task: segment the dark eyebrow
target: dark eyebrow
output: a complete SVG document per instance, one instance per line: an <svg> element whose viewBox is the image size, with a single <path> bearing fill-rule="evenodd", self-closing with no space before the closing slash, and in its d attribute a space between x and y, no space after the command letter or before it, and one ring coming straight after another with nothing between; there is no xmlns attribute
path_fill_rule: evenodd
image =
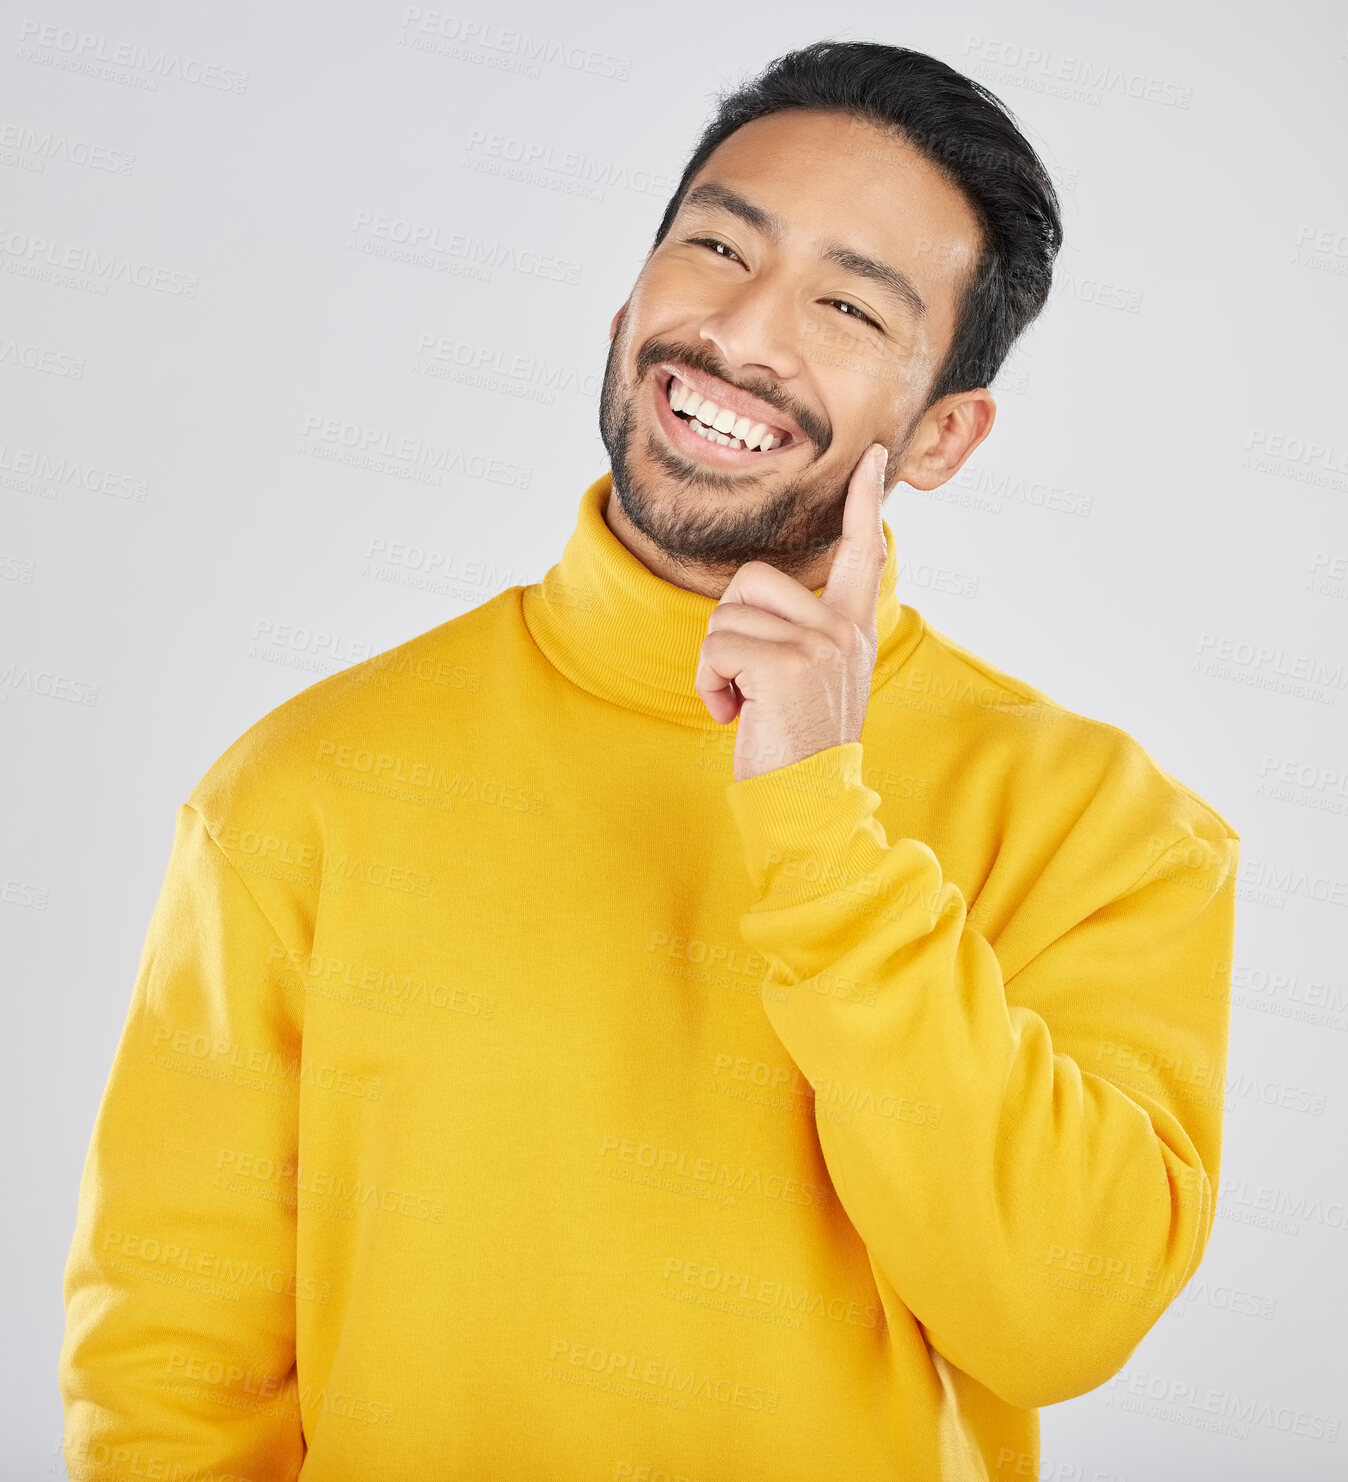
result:
<svg viewBox="0 0 1348 1482"><path fill-rule="evenodd" d="M776 213L755 205L729 187L713 182L705 182L688 190L682 205L693 207L702 205L722 209L746 222L775 242L785 234L786 220Z"/></svg>
<svg viewBox="0 0 1348 1482"><path fill-rule="evenodd" d="M873 281L888 293L892 299L908 309L916 317L926 316L926 304L912 280L905 274L890 265L862 254L836 241L825 242L821 254L823 258L856 275Z"/></svg>
<svg viewBox="0 0 1348 1482"><path fill-rule="evenodd" d="M891 265L870 257L834 240L821 243L821 258L857 276L870 280L886 291L890 298L916 317L926 316L927 305L910 277ZM682 204L691 207L703 206L721 209L737 217L776 242L785 234L786 220L776 213L754 204L729 187L713 182L704 182L688 191Z"/></svg>

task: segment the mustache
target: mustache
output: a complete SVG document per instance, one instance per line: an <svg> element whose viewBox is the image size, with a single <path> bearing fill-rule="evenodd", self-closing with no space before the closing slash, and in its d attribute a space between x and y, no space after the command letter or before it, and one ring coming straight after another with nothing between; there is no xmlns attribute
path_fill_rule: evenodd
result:
<svg viewBox="0 0 1348 1482"><path fill-rule="evenodd" d="M718 357L704 345L687 346L668 340L657 339L647 342L638 353L635 368L636 380L641 381L653 366L666 361L675 361L708 375L714 376L730 385L742 390L786 414L796 422L819 456L826 451L832 440L831 423L772 383L735 377Z"/></svg>

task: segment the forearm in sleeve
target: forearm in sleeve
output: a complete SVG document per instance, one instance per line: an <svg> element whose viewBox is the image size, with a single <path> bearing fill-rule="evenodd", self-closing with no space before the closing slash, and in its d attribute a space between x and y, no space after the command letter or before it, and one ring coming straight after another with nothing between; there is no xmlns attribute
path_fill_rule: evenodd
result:
<svg viewBox="0 0 1348 1482"><path fill-rule="evenodd" d="M268 975L278 937L193 808L179 808L167 874L149 928L128 1012L96 1119L81 1182L75 1231L65 1273L66 1327L58 1366L65 1416L64 1453L71 1478L233 1474L257 1482L296 1478L305 1452L294 1375L297 1301L322 1299L322 1289L297 1270L293 1171L296 1165L301 1009ZM275 1181L231 1177L240 1158L269 1161L279 1172Z"/></svg>
<svg viewBox="0 0 1348 1482"><path fill-rule="evenodd" d="M912 838L890 843L874 814L880 798L861 783L861 743L854 743L727 787L757 897L741 922L744 936L770 963L763 1004L782 1042L814 1087L820 1144L843 1206L868 1247L874 1266L949 1360L1009 1403L1033 1408L1084 1393L1116 1372L1200 1262L1211 1227L1219 1155L1228 1009L1207 991L1215 964L1230 960L1237 839L1198 840L1200 864L1183 849L1160 852L1130 888L1040 950L1006 983L993 946L969 923L967 904L929 846ZM1119 1046L1135 1070L1123 1073Z"/></svg>

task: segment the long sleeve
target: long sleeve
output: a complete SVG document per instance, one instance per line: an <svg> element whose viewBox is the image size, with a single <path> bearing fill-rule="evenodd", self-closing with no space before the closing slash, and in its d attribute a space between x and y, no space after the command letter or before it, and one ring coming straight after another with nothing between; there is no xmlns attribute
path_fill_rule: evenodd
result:
<svg viewBox="0 0 1348 1482"><path fill-rule="evenodd" d="M296 1302L325 1297L295 1266L297 1134L301 1009L273 979L280 947L276 933L193 807L182 805L163 888L152 917L127 1015L94 1126L81 1181L75 1232L65 1271L66 1327L58 1366L70 1477L240 1476L263 1482L297 1477L305 1451L294 1379ZM259 1160L271 1160L276 1178L258 1179ZM254 1176L235 1178L242 1159Z"/></svg>
<svg viewBox="0 0 1348 1482"><path fill-rule="evenodd" d="M867 1247L883 1295L887 1283L944 1357L1009 1404L1032 1408L1080 1395L1113 1376L1198 1266L1211 1229L1219 1167L1228 1021L1216 977L1230 966L1238 837L1209 822L1204 836L1117 840L1139 860L1132 884L1099 902L1083 880L1081 911L1004 981L998 957L930 847L915 838L888 839L875 813L881 798L862 783L862 744L854 741L726 788L755 894L741 932L770 965L762 1001L777 1034L813 1087L819 1142L843 1206Z"/></svg>

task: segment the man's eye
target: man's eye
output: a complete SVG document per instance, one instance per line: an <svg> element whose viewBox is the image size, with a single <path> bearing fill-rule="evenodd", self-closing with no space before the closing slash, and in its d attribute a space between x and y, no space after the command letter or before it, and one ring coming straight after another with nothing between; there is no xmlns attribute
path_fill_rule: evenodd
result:
<svg viewBox="0 0 1348 1482"><path fill-rule="evenodd" d="M707 245L714 250L719 247L725 249L725 254L717 253L717 255L728 255L732 259L739 261L738 255L725 243L719 239L707 237L695 237L688 240L690 244Z"/></svg>
<svg viewBox="0 0 1348 1482"><path fill-rule="evenodd" d="M881 326L873 319L848 301L837 299L831 299L826 302L841 305L850 311L849 317L856 317L877 330L881 330Z"/></svg>
<svg viewBox="0 0 1348 1482"><path fill-rule="evenodd" d="M702 236L686 239L690 245L705 245L718 255L734 261L743 261L722 239ZM848 301L839 299L830 299L825 302L840 305L848 311L848 317L855 317L883 334L882 325ZM716 251L724 248L724 252Z"/></svg>

